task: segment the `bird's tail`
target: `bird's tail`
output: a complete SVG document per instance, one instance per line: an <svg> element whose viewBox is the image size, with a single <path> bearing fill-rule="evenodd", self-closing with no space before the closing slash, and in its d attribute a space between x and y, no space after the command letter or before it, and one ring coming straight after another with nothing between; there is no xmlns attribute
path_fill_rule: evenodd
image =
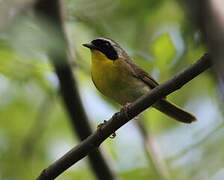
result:
<svg viewBox="0 0 224 180"><path fill-rule="evenodd" d="M197 120L195 116L188 112L182 109L176 105L170 102L165 99L161 99L153 105L153 107L169 116L178 121L185 123L190 123Z"/></svg>

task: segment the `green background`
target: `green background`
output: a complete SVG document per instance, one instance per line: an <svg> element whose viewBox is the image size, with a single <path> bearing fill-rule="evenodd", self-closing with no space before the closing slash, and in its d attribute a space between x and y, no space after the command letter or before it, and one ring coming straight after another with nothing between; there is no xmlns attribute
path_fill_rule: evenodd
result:
<svg viewBox="0 0 224 180"><path fill-rule="evenodd" d="M3 29L0 34L0 180L26 180L35 179L41 171L69 150L79 142L74 133L58 92L59 83L52 67L46 54L47 47L53 44L60 48L60 43L56 36L52 41L37 24L41 23L31 13L18 18ZM65 21L65 27L70 45L70 49L75 60L74 71L83 103L94 130L101 121L109 118L118 110L119 106L99 93L92 83L90 74L91 62L90 52L81 45L99 37L108 37L115 40L123 47L139 66L148 72L160 83L165 81L200 58L207 50L199 31L192 26L183 6L174 0L90 0L68 0L64 2L67 15ZM221 180L224 176L224 147L223 143L224 135L222 105L215 76L211 70L200 75L176 92L172 93L168 98L185 109L191 112L198 118L197 122L189 125L179 123L153 109L148 110L143 113L144 124L150 135L151 140L155 143L156 153L166 165L166 169L171 179L184 180ZM108 162L121 180L151 179L155 180L160 179L150 159L146 154L144 147L144 141L134 121L127 124L117 131L116 139L107 139L101 147L107 158ZM72 179L85 180L94 179L94 175L90 169L86 157L57 178L61 180L68 180ZM0 8L15 11L19 4L9 3L11 10L4 1L0 1ZM2 25L5 19L1 18ZM49 28L49 32L55 29Z"/></svg>

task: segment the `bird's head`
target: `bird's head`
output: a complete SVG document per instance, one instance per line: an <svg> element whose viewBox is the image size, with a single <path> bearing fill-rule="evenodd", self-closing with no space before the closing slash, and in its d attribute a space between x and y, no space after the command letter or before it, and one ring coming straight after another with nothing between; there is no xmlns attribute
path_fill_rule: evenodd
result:
<svg viewBox="0 0 224 180"><path fill-rule="evenodd" d="M105 56L110 60L114 61L120 58L125 58L127 55L123 49L119 46L119 44L112 40L108 38L99 38L95 39L89 43L84 44L82 45L88 48L93 52L91 53L98 53L100 55Z"/></svg>

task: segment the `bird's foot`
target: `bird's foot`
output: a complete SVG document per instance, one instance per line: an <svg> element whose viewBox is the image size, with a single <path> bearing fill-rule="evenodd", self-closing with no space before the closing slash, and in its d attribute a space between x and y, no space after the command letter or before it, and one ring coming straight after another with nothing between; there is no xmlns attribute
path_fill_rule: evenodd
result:
<svg viewBox="0 0 224 180"><path fill-rule="evenodd" d="M105 119L102 123L98 124L97 129L97 130L101 131L103 127L104 126L108 123L107 122ZM116 133L114 132L113 132L110 137L112 139L116 137Z"/></svg>
<svg viewBox="0 0 224 180"><path fill-rule="evenodd" d="M121 112L123 110L124 111L128 110L128 109L131 104L132 103L127 102L126 104L121 107Z"/></svg>
<svg viewBox="0 0 224 180"><path fill-rule="evenodd" d="M132 103L127 102L129 103L127 103L121 107L121 112L125 113L126 117L129 118L128 113L127 112L131 104ZM138 115L136 116L132 119L137 120L141 117Z"/></svg>
<svg viewBox="0 0 224 180"><path fill-rule="evenodd" d="M105 119L103 122L97 125L97 130L101 130L103 126L105 126L107 122Z"/></svg>
<svg viewBox="0 0 224 180"><path fill-rule="evenodd" d="M132 103L127 102L126 104L121 107L120 111L122 114L123 112L126 117L126 118L130 119L129 118L128 112L127 112L131 104Z"/></svg>

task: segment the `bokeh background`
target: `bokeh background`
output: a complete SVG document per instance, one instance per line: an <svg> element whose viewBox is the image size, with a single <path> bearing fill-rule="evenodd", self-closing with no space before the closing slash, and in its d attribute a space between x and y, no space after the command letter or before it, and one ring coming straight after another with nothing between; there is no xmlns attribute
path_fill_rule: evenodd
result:
<svg viewBox="0 0 224 180"><path fill-rule="evenodd" d="M35 179L43 169L59 158L80 141L75 136L61 98L58 92L59 84L57 77L47 55L46 50L50 45L55 44L60 49L62 45L56 36L53 41L43 32L38 23L45 23L35 17L32 11L23 13L25 4L32 2L27 0L14 1L0 0L0 7L0 99L0 180L26 180ZM108 37L117 41L125 49L135 62L161 83L168 79L184 68L188 66L208 51L199 30L193 27L182 4L175 0L86 0L66 0L63 5L66 13L65 22L65 28L70 45L70 49L73 59L71 63L74 69L81 98L93 129L102 121L109 118L118 110L119 106L99 93L92 83L90 73L91 63L89 50L80 45L99 37ZM110 166L121 180L151 179L202 180L222 180L224 176L224 129L222 105L216 78L213 72L210 70L200 75L176 92L168 96L169 99L194 114L199 119L195 123L188 125L177 122L153 109L145 111L142 115L142 122L148 134L151 145L154 149L154 153L148 153L145 140L135 121L130 122L117 131L116 139L108 139L102 144L102 149ZM91 180L95 178L94 174L91 170L86 159L83 159L60 176L58 180ZM164 177L156 170L152 155L156 156L168 175ZM55 31L53 27L48 31Z"/></svg>

